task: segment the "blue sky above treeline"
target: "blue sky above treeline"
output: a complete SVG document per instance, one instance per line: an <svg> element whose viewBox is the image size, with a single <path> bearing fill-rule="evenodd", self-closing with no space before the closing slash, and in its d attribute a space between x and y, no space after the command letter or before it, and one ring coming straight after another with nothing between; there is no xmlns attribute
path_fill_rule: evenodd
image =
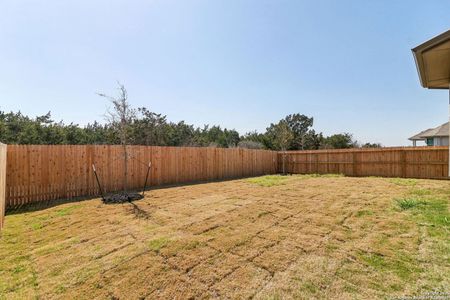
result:
<svg viewBox="0 0 450 300"><path fill-rule="evenodd" d="M99 92L114 94L117 79L127 87L130 101L135 108L143 106L165 115L172 121L184 120L195 125L217 124L243 133L254 130L263 131L269 124L297 111L315 118L315 130L328 134L350 132L361 142L379 142L388 146L409 144L408 137L424 129L442 124L448 120L448 91L433 91L421 89L410 48L450 28L450 1L330 1L247 1L243 0L189 1L23 1L0 1L0 94L0 111L20 110L31 116L41 115L51 110L54 119L83 124L102 119L108 103L94 93Z"/></svg>

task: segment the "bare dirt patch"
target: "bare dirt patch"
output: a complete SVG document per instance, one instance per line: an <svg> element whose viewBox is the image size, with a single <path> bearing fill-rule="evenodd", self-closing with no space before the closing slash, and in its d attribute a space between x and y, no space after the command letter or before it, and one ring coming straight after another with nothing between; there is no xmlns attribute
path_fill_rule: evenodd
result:
<svg viewBox="0 0 450 300"><path fill-rule="evenodd" d="M449 245L448 237L450 222L448 209L450 182L444 181L367 178L351 178L335 176L272 176L266 177L161 189L147 192L144 200L116 205L105 205L98 199L64 204L50 208L7 216L0 243L0 299L22 299L29 298L58 299L75 298L79 299L234 298L277 299L318 298L372 298L413 295L435 290L445 291L450 286Z"/></svg>

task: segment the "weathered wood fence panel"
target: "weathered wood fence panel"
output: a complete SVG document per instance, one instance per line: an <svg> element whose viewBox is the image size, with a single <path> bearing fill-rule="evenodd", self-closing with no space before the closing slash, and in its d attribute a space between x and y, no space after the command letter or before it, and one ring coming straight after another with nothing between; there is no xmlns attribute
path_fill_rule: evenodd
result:
<svg viewBox="0 0 450 300"><path fill-rule="evenodd" d="M448 166L449 152L448 147L403 147L399 148L350 149L340 150L326 150L296 151L278 152L278 168L281 173L282 169L282 163L284 157L286 166L286 172L294 174L323 174L327 173L334 174L342 174L350 176L371 176L394 177L440 179L448 179Z"/></svg>
<svg viewBox="0 0 450 300"><path fill-rule="evenodd" d="M123 189L124 167L124 152L122 146L110 145L8 145L6 196L6 208L14 208L28 203L84 196L97 195L99 191L92 170L92 164L95 164L102 186L106 192L117 191ZM234 148L226 149L220 148L127 146L128 157L128 189L141 189L144 184L148 161L153 162L148 183L149 186L235 178L277 173L277 152L271 151Z"/></svg>
<svg viewBox="0 0 450 300"><path fill-rule="evenodd" d="M4 144L0 143L0 230L3 228L5 211L6 205L6 177L7 155L7 146Z"/></svg>

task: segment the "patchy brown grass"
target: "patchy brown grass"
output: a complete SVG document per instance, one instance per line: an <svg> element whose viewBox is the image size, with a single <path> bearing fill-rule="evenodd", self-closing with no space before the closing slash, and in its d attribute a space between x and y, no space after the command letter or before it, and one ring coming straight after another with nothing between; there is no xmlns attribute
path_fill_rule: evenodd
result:
<svg viewBox="0 0 450 300"><path fill-rule="evenodd" d="M449 241L450 217L448 209L450 181L417 180L411 181L377 178L353 178L329 176L271 176L259 178L159 189L147 193L144 200L122 205L103 205L98 199L65 204L38 211L8 215L0 244L0 298L9 299L87 299L98 298L102 299L221 298L290 299L307 298L363 299L422 294L427 291L444 290L450 286L450 246Z"/></svg>

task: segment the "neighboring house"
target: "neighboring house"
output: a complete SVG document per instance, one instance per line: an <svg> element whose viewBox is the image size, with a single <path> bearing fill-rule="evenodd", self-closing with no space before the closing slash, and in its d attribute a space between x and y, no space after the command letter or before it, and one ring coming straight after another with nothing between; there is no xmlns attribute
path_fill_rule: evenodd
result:
<svg viewBox="0 0 450 300"><path fill-rule="evenodd" d="M416 146L417 141L424 141L427 146L449 146L449 121L435 128L428 129L421 132L409 138L413 143L414 146Z"/></svg>
<svg viewBox="0 0 450 300"><path fill-rule="evenodd" d="M431 39L412 49L421 85L425 88L432 89L450 89L450 30L447 31ZM443 135L447 137L446 142L447 146L449 143L449 127L447 123L447 134ZM450 179L450 159L448 159L448 170L447 175ZM449 109L450 107L450 92L449 94ZM450 146L449 148L449 158L450 156ZM449 115L449 121L450 119L450 113Z"/></svg>

